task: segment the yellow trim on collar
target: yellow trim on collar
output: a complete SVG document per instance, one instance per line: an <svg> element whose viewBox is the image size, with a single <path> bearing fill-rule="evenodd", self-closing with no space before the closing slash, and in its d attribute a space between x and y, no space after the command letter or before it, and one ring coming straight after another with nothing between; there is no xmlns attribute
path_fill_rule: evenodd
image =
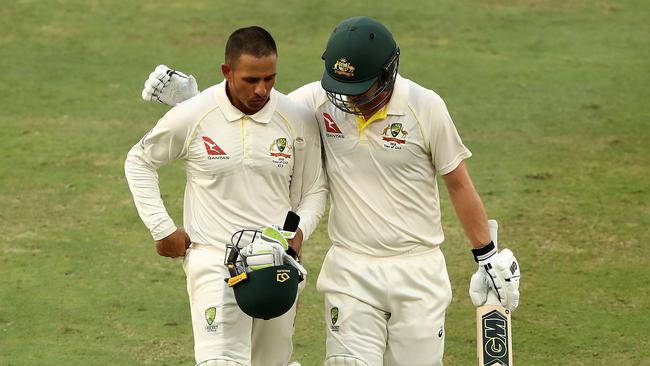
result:
<svg viewBox="0 0 650 366"><path fill-rule="evenodd" d="M378 120L385 119L387 116L387 109L384 105L381 109L376 112L367 120L362 116L358 116L357 118L358 126L358 130L359 134L370 124Z"/></svg>

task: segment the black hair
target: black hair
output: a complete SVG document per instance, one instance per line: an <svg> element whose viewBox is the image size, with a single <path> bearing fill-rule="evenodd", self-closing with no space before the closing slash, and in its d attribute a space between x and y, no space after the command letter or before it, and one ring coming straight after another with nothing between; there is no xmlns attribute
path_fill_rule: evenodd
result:
<svg viewBox="0 0 650 366"><path fill-rule="evenodd" d="M248 54L259 58L271 55L277 55L277 50L275 42L272 36L264 29L258 26L253 26L238 29L232 33L228 39L225 50L225 63L234 68L234 62L243 54Z"/></svg>

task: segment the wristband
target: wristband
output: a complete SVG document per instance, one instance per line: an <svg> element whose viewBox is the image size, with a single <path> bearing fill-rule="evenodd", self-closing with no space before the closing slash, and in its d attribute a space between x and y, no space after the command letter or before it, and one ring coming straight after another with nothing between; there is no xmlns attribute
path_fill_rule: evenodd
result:
<svg viewBox="0 0 650 366"><path fill-rule="evenodd" d="M497 254L497 250L495 245L491 240L488 244L481 248L476 248L472 249L472 253L476 262L480 264L487 262L493 256Z"/></svg>

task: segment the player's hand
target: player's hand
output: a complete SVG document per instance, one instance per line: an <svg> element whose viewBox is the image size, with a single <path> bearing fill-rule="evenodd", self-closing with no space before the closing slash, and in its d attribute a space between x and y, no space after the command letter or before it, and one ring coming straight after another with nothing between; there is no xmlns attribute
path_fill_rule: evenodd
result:
<svg viewBox="0 0 650 366"><path fill-rule="evenodd" d="M173 258L181 256L184 256L187 249L191 243L189 236L182 228L178 228L175 232L164 238L156 241L156 249L159 255L161 256Z"/></svg>
<svg viewBox="0 0 650 366"><path fill-rule="evenodd" d="M158 65L145 82L142 92L142 98L146 101L157 101L170 106L174 106L198 94L199 92L195 78L191 75L187 75L179 71L171 69L164 65Z"/></svg>
<svg viewBox="0 0 650 366"><path fill-rule="evenodd" d="M301 248L303 240L303 236L302 229L298 228L293 239L289 239L288 242L289 248L286 252L291 255L295 258L300 257L301 252Z"/></svg>
<svg viewBox="0 0 650 366"><path fill-rule="evenodd" d="M507 249L497 252L496 248L492 242L485 247L473 250L474 256L479 265L477 272L472 277L470 283L470 298L475 306L480 306L486 303L488 291L494 291L503 306L511 311L515 310L519 303L519 290L520 270L518 262L511 250Z"/></svg>

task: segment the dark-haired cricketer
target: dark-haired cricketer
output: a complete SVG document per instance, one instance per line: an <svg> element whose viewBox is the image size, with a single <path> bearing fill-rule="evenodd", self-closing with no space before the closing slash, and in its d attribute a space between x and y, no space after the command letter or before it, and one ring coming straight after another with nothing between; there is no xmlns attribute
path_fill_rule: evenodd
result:
<svg viewBox="0 0 650 366"><path fill-rule="evenodd" d="M299 253L302 242L313 232L323 213L327 194L326 181L322 165L320 138L312 112L273 89L276 74L277 52L273 37L260 27L250 27L236 30L226 44L226 61L221 68L225 80L171 109L130 151L125 163L125 172L139 215L152 234L159 254L168 257L185 256L183 266L186 274L195 346L196 364L204 366L285 366L290 361L296 306L280 317L269 320L254 319L243 313L237 304L232 290L224 281L229 275L224 263L225 245L229 243L233 233L243 228L260 228L284 219L287 211L292 210L302 217L296 237L290 244ZM176 226L167 212L161 197L156 169L172 160L184 161L187 181L185 189L183 219L186 231Z"/></svg>

